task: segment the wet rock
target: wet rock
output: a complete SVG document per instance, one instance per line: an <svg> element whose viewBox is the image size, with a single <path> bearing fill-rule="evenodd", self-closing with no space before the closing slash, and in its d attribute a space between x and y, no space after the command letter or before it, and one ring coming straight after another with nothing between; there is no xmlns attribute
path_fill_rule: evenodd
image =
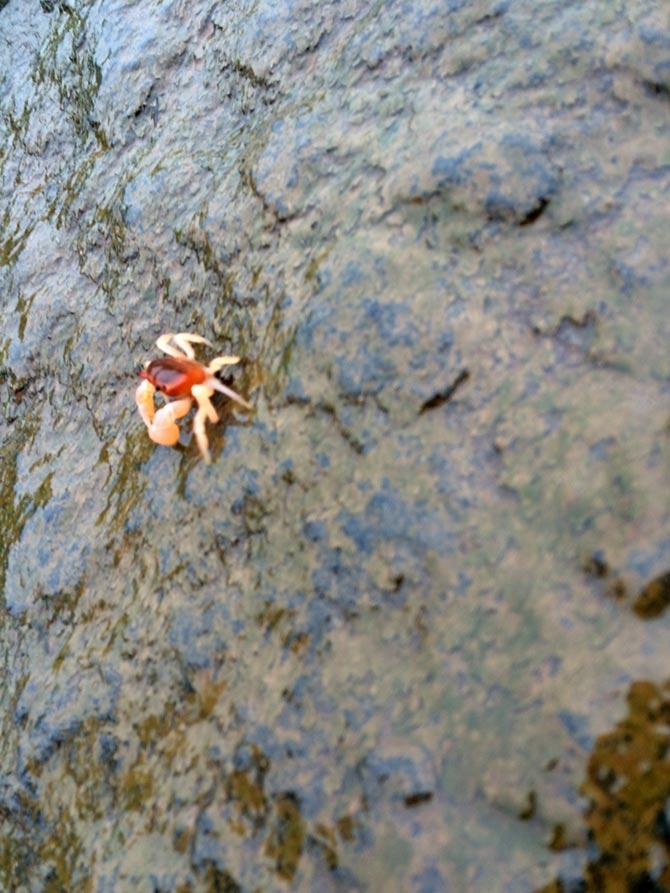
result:
<svg viewBox="0 0 670 893"><path fill-rule="evenodd" d="M558 878L587 878L580 789L585 767L619 720L630 684L667 676L662 569L670 565L667 535L668 226L667 11L662 3L394 2L201 3L43 2L33 17L12 0L0 5L0 642L5 681L0 690L0 887L10 890L285 890L536 890ZM174 450L153 445L134 409L135 372L153 357L158 334L194 330L212 340L212 352L242 356L229 381L255 405L247 415L215 396L220 423L208 425L214 463L201 463L188 418ZM654 848L637 879L659 884L663 870ZM645 624L626 604L634 591L659 621ZM640 753L657 732L638 722Z"/></svg>
<svg viewBox="0 0 670 893"><path fill-rule="evenodd" d="M436 789L436 771L429 754L416 747L410 747L403 743L402 745L385 744L368 755L361 767L361 773L369 778L371 783L366 789L366 796L371 804L381 795L401 801L408 809L433 800Z"/></svg>

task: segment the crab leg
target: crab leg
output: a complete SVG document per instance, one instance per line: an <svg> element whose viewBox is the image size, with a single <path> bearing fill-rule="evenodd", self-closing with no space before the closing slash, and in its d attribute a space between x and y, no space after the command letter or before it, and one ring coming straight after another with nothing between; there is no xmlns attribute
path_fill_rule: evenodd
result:
<svg viewBox="0 0 670 893"><path fill-rule="evenodd" d="M223 366L237 364L241 359L236 356L222 356L214 358L206 370L212 375L207 379L206 384L210 387L224 394L248 409L252 409L251 405L233 390L224 385L214 376Z"/></svg>
<svg viewBox="0 0 670 893"><path fill-rule="evenodd" d="M210 388L220 392L241 405L250 410L254 408L247 401L234 391L223 384L217 379L212 376L206 380L205 384Z"/></svg>
<svg viewBox="0 0 670 893"><path fill-rule="evenodd" d="M219 371L224 365L231 365L239 363L240 358L236 356L220 356L215 358L214 358L207 368L207 371L212 375Z"/></svg>
<svg viewBox="0 0 670 893"><path fill-rule="evenodd" d="M206 384L193 386L192 391L193 397L197 400L198 407L193 424L193 429L199 449L204 460L207 464L211 464L211 456L209 450L208 439L205 428L205 421L208 420L213 423L217 422L219 417L210 400L212 393L212 389Z"/></svg>
<svg viewBox="0 0 670 893"><path fill-rule="evenodd" d="M169 333L161 336L157 339L156 344L159 349L170 356L177 358L185 356L192 360L196 357L190 343L206 344L211 347L211 343L203 337L195 334L187 333L179 333L177 334ZM169 341L174 341L179 350L171 345Z"/></svg>

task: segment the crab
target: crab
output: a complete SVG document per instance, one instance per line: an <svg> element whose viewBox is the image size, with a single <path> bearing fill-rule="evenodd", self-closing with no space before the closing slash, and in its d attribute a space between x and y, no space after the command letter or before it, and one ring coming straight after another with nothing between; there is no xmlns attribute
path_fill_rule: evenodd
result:
<svg viewBox="0 0 670 893"><path fill-rule="evenodd" d="M160 335L156 342L157 348L167 355L150 361L139 374L143 380L136 391L136 403L141 417L147 427L150 439L161 445L174 446L178 441L180 433L177 421L188 413L195 398L197 409L193 424L193 430L201 454L206 464L211 462L208 439L204 422L216 423L219 417L210 399L216 390L247 409L252 409L251 405L238 394L217 379L216 374L225 366L239 363L239 358L235 356L220 356L215 358L206 366L196 360L192 344L212 345L203 336L190 333L167 334ZM170 400L161 408L156 410L154 399L156 389L161 392Z"/></svg>

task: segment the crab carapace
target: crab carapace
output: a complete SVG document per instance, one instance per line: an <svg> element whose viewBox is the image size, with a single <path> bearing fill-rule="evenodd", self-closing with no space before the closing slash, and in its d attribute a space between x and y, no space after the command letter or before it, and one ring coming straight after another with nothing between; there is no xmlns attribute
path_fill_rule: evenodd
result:
<svg viewBox="0 0 670 893"><path fill-rule="evenodd" d="M190 396L193 385L201 384L206 381L208 374L206 369L198 362L184 358L165 356L151 361L138 375L147 380L158 390L169 397L176 398Z"/></svg>

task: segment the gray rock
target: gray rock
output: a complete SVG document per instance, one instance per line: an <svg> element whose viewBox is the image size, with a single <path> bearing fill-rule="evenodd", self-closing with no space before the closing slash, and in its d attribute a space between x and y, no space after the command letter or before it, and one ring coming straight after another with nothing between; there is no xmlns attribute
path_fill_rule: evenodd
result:
<svg viewBox="0 0 670 893"><path fill-rule="evenodd" d="M578 878L588 860L579 791L591 749L619 719L632 680L666 678L664 620L640 620L633 597L670 567L667 531L668 225L670 214L668 13L663 3L468 2L200 2L44 1L28 15L19 0L0 1L0 646L5 675L0 700L0 888L14 891L237 890L533 891L560 877ZM250 414L215 398L222 422L208 428L214 463L202 464L187 420L174 450L152 444L134 408L136 373L155 353L158 334L194 330L213 342L202 357L231 352L243 357L226 380L254 403Z"/></svg>

